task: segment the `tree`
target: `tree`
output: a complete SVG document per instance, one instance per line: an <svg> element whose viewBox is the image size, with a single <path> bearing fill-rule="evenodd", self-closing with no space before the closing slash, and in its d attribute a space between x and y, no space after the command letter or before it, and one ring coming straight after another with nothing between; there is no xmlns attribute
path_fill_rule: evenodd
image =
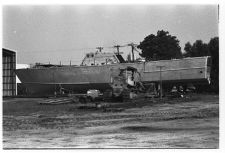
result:
<svg viewBox="0 0 225 153"><path fill-rule="evenodd" d="M183 55L185 57L191 57L192 51L192 44L191 46L190 42L188 42L186 43L184 48L185 52Z"/></svg>
<svg viewBox="0 0 225 153"><path fill-rule="evenodd" d="M184 48L185 52L183 56L186 57L194 57L207 56L211 56L211 70L210 75L211 81L210 88L211 92L212 90L218 93L219 91L219 38L217 37L213 38L212 38L208 44L207 43L203 43L202 40L196 40L194 44L192 46L189 41L186 43ZM205 91L209 91L209 88L206 86L208 85L196 85L198 91L199 90L200 92Z"/></svg>
<svg viewBox="0 0 225 153"><path fill-rule="evenodd" d="M185 52L183 55L185 57L197 57L204 56L208 56L210 55L208 47L208 44L202 42L202 40L196 40L196 42L192 45L191 46L190 42L188 42L186 43L184 48Z"/></svg>
<svg viewBox="0 0 225 153"><path fill-rule="evenodd" d="M215 37L211 39L208 45L209 51L211 55L211 61L212 59L211 68L211 84L214 91L218 93L219 91L219 38L217 37Z"/></svg>
<svg viewBox="0 0 225 153"><path fill-rule="evenodd" d="M182 57L181 48L179 45L179 40L174 36L169 35L169 33L170 32L161 30L157 32L157 35L152 34L146 37L137 47L142 50L142 54L141 52L140 56L146 58L146 60L163 60L176 58L180 58Z"/></svg>

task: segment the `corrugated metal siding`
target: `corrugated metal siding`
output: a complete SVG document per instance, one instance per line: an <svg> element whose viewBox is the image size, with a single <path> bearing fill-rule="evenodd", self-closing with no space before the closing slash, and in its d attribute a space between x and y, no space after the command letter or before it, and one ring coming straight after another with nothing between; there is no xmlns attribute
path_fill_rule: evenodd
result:
<svg viewBox="0 0 225 153"><path fill-rule="evenodd" d="M15 72L16 66L16 53L12 51L4 49L3 50L2 66L3 68L3 96L12 96L16 95L16 76Z"/></svg>

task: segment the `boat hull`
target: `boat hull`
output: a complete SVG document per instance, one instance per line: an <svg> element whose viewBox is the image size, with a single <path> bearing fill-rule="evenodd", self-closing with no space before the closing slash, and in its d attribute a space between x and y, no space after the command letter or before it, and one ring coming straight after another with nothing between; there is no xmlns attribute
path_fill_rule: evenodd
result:
<svg viewBox="0 0 225 153"><path fill-rule="evenodd" d="M33 95L40 96L44 95L42 96L54 95L55 93L60 91L60 88L65 90L62 90L66 93L86 93L88 89L97 89L101 91L106 91L104 90L112 88L108 85L110 84L103 84L97 83L99 84L79 84L81 85L75 84L45 84L27 83L21 83L20 86L21 87L23 91L21 94Z"/></svg>
<svg viewBox="0 0 225 153"><path fill-rule="evenodd" d="M63 88L68 91L71 91L75 93L84 93L90 89L97 89L103 92L106 90L111 88L112 78L114 71L119 69L123 69L129 66L136 68L139 73L140 77L140 81L147 86L149 82L150 83L155 82L159 83L161 79L164 84L175 83L190 83L205 84L209 83L210 73L210 66L208 61L209 57L198 57L196 58L188 58L176 60L168 60L147 62L137 63L123 63L110 65L90 66L68 66L64 67L42 68L38 68L20 69L16 70L16 74L26 88L27 93L33 95L46 95L53 94L61 88Z"/></svg>

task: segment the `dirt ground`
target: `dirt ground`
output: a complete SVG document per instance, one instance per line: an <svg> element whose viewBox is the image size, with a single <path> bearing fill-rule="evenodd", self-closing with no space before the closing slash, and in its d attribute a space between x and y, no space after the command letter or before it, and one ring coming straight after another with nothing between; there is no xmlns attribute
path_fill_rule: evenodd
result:
<svg viewBox="0 0 225 153"><path fill-rule="evenodd" d="M108 108L117 108L118 111L107 111L101 108L97 109L91 108L81 109L80 105L76 103L72 104L52 105L41 105L37 102L44 100L40 98L16 98L3 100L3 145L4 149L22 148L219 148L219 99L218 95L195 95L197 94L178 99L166 99L152 103L151 99L141 99L130 102L118 103L113 103L103 104Z"/></svg>

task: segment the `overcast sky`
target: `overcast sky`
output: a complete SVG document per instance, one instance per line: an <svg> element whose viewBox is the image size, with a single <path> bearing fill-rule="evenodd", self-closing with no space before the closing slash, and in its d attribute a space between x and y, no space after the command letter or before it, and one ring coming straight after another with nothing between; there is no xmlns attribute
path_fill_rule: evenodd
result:
<svg viewBox="0 0 225 153"><path fill-rule="evenodd" d="M180 46L184 49L184 44L188 41L192 43L199 38L208 44L210 39L218 35L218 5L142 5L108 6L100 5L102 6L70 6L23 6L3 6L3 47L7 49L17 50L17 55L18 63L27 63L44 62L59 63L61 60L63 64L68 64L71 59L73 64L80 64L85 53L95 51L95 47L101 46L110 47L118 44L121 45L131 42L138 43L144 39L148 34L155 34L159 30L166 30L172 35L176 36L180 41ZM121 51L128 52L131 48L121 48ZM104 51L111 51L114 49L105 48Z"/></svg>

